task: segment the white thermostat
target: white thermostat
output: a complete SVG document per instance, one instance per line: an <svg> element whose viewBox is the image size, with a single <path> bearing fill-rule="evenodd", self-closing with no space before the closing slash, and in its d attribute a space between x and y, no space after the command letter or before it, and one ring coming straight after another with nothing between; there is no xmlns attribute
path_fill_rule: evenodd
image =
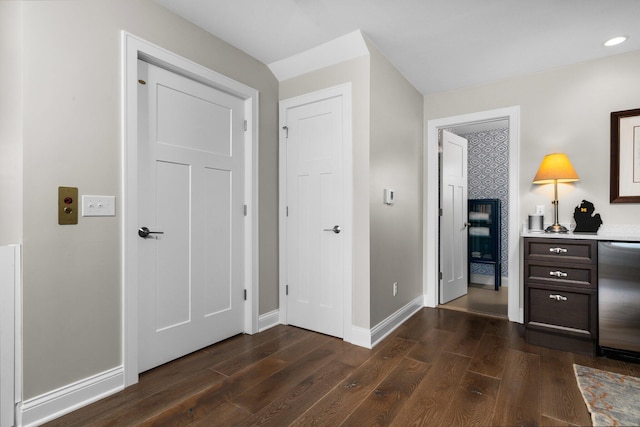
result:
<svg viewBox="0 0 640 427"><path fill-rule="evenodd" d="M384 191L384 203L387 205L393 205L394 202L395 190L385 188Z"/></svg>

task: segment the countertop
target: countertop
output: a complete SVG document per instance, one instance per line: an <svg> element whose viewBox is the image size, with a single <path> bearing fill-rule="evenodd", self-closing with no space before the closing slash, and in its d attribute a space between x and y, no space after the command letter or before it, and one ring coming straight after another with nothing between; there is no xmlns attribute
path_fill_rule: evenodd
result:
<svg viewBox="0 0 640 427"><path fill-rule="evenodd" d="M614 225L602 225L596 234L585 233L572 233L574 232L555 234L557 233L533 232L523 229L521 233L521 237L534 237L560 239L576 239L618 241L640 241L640 224L618 224Z"/></svg>

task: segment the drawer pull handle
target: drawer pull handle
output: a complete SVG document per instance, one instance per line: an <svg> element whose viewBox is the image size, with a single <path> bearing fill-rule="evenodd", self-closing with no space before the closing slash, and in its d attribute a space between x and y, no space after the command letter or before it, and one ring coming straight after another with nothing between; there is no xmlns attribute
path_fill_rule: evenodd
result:
<svg viewBox="0 0 640 427"><path fill-rule="evenodd" d="M567 277L568 275L567 273L560 271L550 271L550 276L552 276L560 278Z"/></svg>
<svg viewBox="0 0 640 427"><path fill-rule="evenodd" d="M557 294L550 294L549 297L551 299L553 299L557 301L567 301L568 298L564 296Z"/></svg>
<svg viewBox="0 0 640 427"><path fill-rule="evenodd" d="M563 253L567 253L568 250L566 248L556 247L554 248L550 248L549 251L558 254Z"/></svg>

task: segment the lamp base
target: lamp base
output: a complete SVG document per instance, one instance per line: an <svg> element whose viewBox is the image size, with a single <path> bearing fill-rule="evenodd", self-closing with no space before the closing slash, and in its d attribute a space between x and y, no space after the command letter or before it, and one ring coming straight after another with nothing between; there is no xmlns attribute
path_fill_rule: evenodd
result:
<svg viewBox="0 0 640 427"><path fill-rule="evenodd" d="M545 233L568 233L570 229L568 229L562 225L558 224L553 224L545 229Z"/></svg>

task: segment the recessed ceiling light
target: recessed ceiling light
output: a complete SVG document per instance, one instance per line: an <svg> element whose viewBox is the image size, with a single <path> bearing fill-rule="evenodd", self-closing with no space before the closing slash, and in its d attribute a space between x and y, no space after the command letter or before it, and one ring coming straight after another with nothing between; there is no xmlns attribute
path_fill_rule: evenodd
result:
<svg viewBox="0 0 640 427"><path fill-rule="evenodd" d="M620 36L612 38L605 42L604 45L608 47L617 45L622 43L628 39L628 36L624 35L626 36Z"/></svg>

